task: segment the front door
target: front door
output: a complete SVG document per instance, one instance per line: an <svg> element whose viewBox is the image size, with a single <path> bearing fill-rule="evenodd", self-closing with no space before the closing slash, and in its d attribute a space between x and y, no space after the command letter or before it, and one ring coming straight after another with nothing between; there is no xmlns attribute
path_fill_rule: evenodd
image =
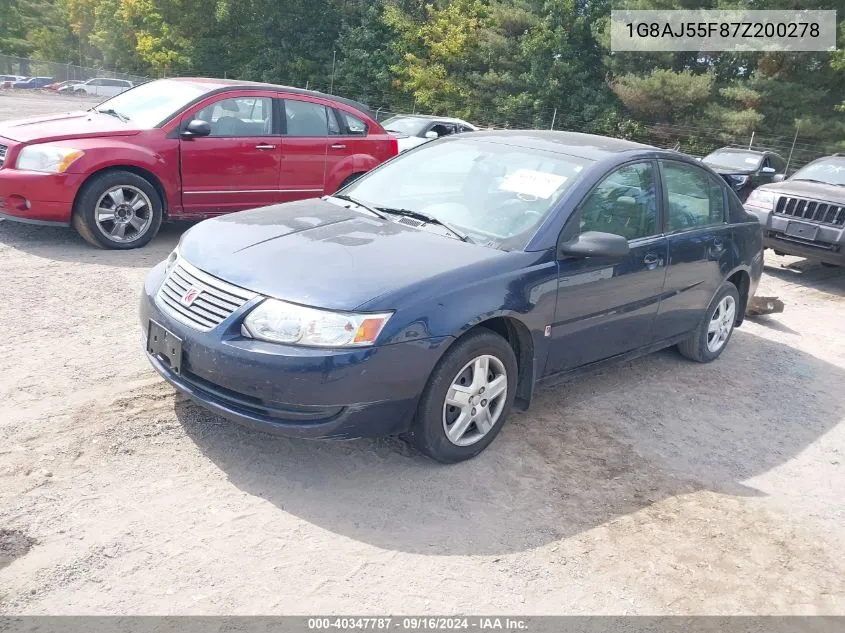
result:
<svg viewBox="0 0 845 633"><path fill-rule="evenodd" d="M196 118L210 123L211 131L210 136L180 139L183 207L186 213L205 215L229 212L268 205L280 201L279 180L282 148L273 117L273 100L271 96L248 92L241 96L221 95L183 117L183 125Z"/></svg>
<svg viewBox="0 0 845 633"><path fill-rule="evenodd" d="M733 245L730 225L726 223L726 190L724 182L697 166L673 161L661 161L665 200L666 233L669 251L665 297L661 304L655 327L660 338L669 338L689 332L698 326L705 310L732 266Z"/></svg>
<svg viewBox="0 0 845 633"><path fill-rule="evenodd" d="M616 169L589 193L569 222L579 222L581 231L600 231L624 236L629 240L630 252L624 259L602 257L566 258L559 262L558 297L546 374L565 371L649 345L654 338L654 323L663 289L667 257L667 242L661 231L659 190L656 164L652 160L628 164Z"/></svg>

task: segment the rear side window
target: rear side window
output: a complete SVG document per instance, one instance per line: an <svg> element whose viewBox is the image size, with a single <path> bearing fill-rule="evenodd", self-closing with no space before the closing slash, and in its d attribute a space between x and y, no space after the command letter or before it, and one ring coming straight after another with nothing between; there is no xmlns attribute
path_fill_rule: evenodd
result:
<svg viewBox="0 0 845 633"><path fill-rule="evenodd" d="M287 99L283 101L286 120L286 135L297 137L325 137L329 135L329 120L327 107L319 104L291 99Z"/></svg>
<svg viewBox="0 0 845 633"><path fill-rule="evenodd" d="M340 111L341 117L345 125L348 134L353 135L358 135L362 136L367 134L367 125L363 120L345 111Z"/></svg>
<svg viewBox="0 0 845 633"><path fill-rule="evenodd" d="M662 161L661 164L666 191L667 207L666 219L668 232L720 224L725 222L725 200L723 183L697 167L680 163Z"/></svg>

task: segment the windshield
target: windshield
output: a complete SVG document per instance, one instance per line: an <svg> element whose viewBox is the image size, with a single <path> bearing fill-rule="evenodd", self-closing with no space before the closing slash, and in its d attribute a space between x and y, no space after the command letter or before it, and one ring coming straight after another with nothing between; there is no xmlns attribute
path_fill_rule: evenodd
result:
<svg viewBox="0 0 845 633"><path fill-rule="evenodd" d="M813 180L840 186L845 186L845 159L823 159L812 163L802 168L793 175L789 180Z"/></svg>
<svg viewBox="0 0 845 633"><path fill-rule="evenodd" d="M409 211L428 216L457 229L473 242L505 250L523 249L564 192L578 180L582 172L592 161L572 156L531 148L508 145L493 141L451 137L424 146L390 161L344 189L343 193L368 206L383 211Z"/></svg>
<svg viewBox="0 0 845 633"><path fill-rule="evenodd" d="M385 130L397 132L411 136L419 136L431 120L415 117L391 117L381 123Z"/></svg>
<svg viewBox="0 0 845 633"><path fill-rule="evenodd" d="M723 167L745 171L752 171L758 168L762 159L762 155L755 152L731 151L719 150L710 154L703 159L704 163L711 166Z"/></svg>
<svg viewBox="0 0 845 633"><path fill-rule="evenodd" d="M97 111L113 110L133 124L141 128L149 129L153 128L183 108L192 101L209 91L208 87L183 81L167 80L158 80L143 84L120 94L95 107Z"/></svg>

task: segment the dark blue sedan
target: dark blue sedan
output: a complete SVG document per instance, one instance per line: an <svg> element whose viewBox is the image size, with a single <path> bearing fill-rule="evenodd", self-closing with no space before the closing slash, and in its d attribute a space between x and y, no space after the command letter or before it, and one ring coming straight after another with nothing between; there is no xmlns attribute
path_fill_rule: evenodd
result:
<svg viewBox="0 0 845 633"><path fill-rule="evenodd" d="M424 453L442 462L458 462L480 453L499 433L512 407L528 408L538 381L674 345L688 358L706 363L721 355L755 290L763 268L761 227L716 173L682 154L624 141L576 133L515 131L452 136L426 144L380 166L334 195L231 214L199 223L184 235L177 249L147 275L140 313L150 362L166 380L212 411L253 428L296 437L339 438L401 434Z"/></svg>

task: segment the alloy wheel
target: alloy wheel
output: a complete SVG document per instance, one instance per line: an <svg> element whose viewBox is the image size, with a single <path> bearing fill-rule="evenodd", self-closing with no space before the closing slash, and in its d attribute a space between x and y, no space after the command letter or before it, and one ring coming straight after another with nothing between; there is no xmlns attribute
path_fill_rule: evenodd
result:
<svg viewBox="0 0 845 633"><path fill-rule="evenodd" d="M707 348L712 353L718 352L725 344L733 328L736 315L736 303L733 297L729 295L723 298L718 304L712 316L708 326L707 341Z"/></svg>
<svg viewBox="0 0 845 633"><path fill-rule="evenodd" d="M132 242L140 238L149 228L153 219L153 207L149 197L139 188L129 185L120 185L109 189L101 196L97 202L95 210L96 227L110 240L118 242Z"/></svg>
<svg viewBox="0 0 845 633"><path fill-rule="evenodd" d="M468 362L458 373L453 380L447 392L443 408L443 427L446 435L450 442L458 446L469 446L479 441L489 433L499 420L507 400L507 376L505 367L501 360L491 355L481 355Z"/></svg>

